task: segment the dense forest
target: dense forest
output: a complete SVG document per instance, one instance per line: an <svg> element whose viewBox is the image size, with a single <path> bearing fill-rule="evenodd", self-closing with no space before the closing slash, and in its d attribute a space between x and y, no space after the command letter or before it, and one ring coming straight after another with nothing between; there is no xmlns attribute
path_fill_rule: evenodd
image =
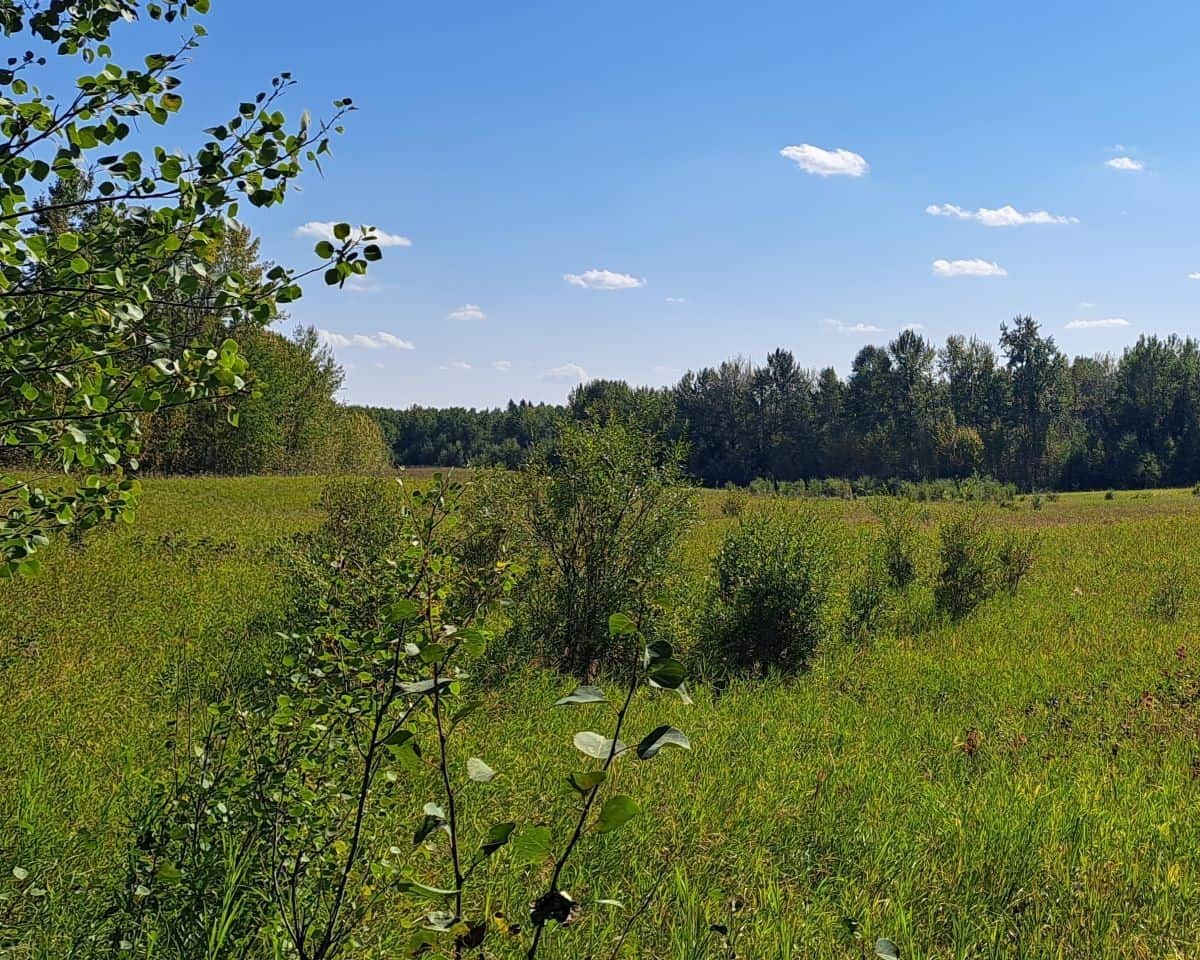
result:
<svg viewBox="0 0 1200 960"><path fill-rule="evenodd" d="M516 464L561 416L579 419L614 417L635 420L666 439L687 441L691 474L706 485L747 484L760 477L778 482L831 477L918 480L986 475L1026 488L1083 489L1185 485L1200 481L1200 343L1191 338L1143 336L1119 356L1067 357L1031 317L1020 317L1001 327L999 349L975 337L951 336L940 349L920 333L907 329L885 346L866 346L856 355L847 378L830 369L806 370L789 350L775 349L761 366L739 358L686 374L673 388L633 388L621 381L593 381L574 390L565 407L512 403L500 410L371 409L398 464L412 465Z"/></svg>

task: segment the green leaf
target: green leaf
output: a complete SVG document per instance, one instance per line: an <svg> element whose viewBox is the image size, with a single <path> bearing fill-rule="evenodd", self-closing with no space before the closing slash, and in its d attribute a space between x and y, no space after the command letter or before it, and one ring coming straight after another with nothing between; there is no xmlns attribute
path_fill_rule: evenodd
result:
<svg viewBox="0 0 1200 960"><path fill-rule="evenodd" d="M89 262L84 257L74 257L69 265L71 269L75 274L80 275L87 273L90 268Z"/></svg>
<svg viewBox="0 0 1200 960"><path fill-rule="evenodd" d="M422 820L414 833L413 842L414 846L419 845L434 832L446 825L445 813L441 807L433 803L427 803L424 807Z"/></svg>
<svg viewBox="0 0 1200 960"><path fill-rule="evenodd" d="M491 782L496 777L496 771L480 758L476 757L470 757L467 762L467 771L469 779L476 782L485 783Z"/></svg>
<svg viewBox="0 0 1200 960"><path fill-rule="evenodd" d="M690 739L681 731L671 726L663 725L655 729L640 742L636 749L637 756L641 759L646 760L653 758L663 747L672 746L687 750L691 749Z"/></svg>
<svg viewBox="0 0 1200 960"><path fill-rule="evenodd" d="M492 825L481 845L482 852L488 857L508 843L516 829L516 823L511 821Z"/></svg>
<svg viewBox="0 0 1200 960"><path fill-rule="evenodd" d="M61 233L57 239L57 246L62 250L68 252L73 252L79 249L80 241L79 236L73 233Z"/></svg>
<svg viewBox="0 0 1200 960"><path fill-rule="evenodd" d="M615 613L610 616L608 624L609 632L610 636L615 637L631 635L637 633L637 624L629 615L622 613Z"/></svg>
<svg viewBox="0 0 1200 960"><path fill-rule="evenodd" d="M653 685L661 688L674 690L683 684L686 679L686 671L682 664L676 660L670 659L658 662L650 668L649 679Z"/></svg>
<svg viewBox="0 0 1200 960"><path fill-rule="evenodd" d="M619 755L627 749L626 745L618 740L615 744L613 740L598 733L587 731L576 733L573 739L574 746L581 752L590 757L600 760L608 760L610 753L614 756Z"/></svg>
<svg viewBox="0 0 1200 960"><path fill-rule="evenodd" d="M328 259L332 257L335 251L333 245L327 240L320 240L315 246L315 252L317 256L323 259Z"/></svg>
<svg viewBox="0 0 1200 960"><path fill-rule="evenodd" d="M658 661L670 659L673 655L673 648L669 642L661 640L657 640L647 645L645 649L644 658L644 665L648 667Z"/></svg>
<svg viewBox="0 0 1200 960"><path fill-rule="evenodd" d="M390 623L397 623L402 621L414 619L421 614L421 605L411 599L402 599L394 602L385 608L384 613L385 619Z"/></svg>
<svg viewBox="0 0 1200 960"><path fill-rule="evenodd" d="M640 812L640 807L633 799L625 795L614 795L605 801L596 824L596 830L600 833L605 833L618 829Z"/></svg>
<svg viewBox="0 0 1200 960"><path fill-rule="evenodd" d="M333 232L336 239L344 241L350 236L351 228L349 224L343 222L335 225L333 229Z"/></svg>
<svg viewBox="0 0 1200 960"><path fill-rule="evenodd" d="M607 776L606 770L594 770L592 771L576 772L568 775L566 779L569 785L580 794L586 794L604 782Z"/></svg>
<svg viewBox="0 0 1200 960"><path fill-rule="evenodd" d="M882 960L899 960L900 956L900 952L898 947L894 942L889 939L880 937L876 942L874 949L875 955Z"/></svg>
<svg viewBox="0 0 1200 960"><path fill-rule="evenodd" d="M22 882L28 878L28 871L20 866L14 866L12 869L12 874L15 879Z"/></svg>
<svg viewBox="0 0 1200 960"><path fill-rule="evenodd" d="M552 841L552 834L550 828L543 826L533 826L527 828L517 835L511 846L513 866L517 867L541 864L549 854Z"/></svg>
<svg viewBox="0 0 1200 960"><path fill-rule="evenodd" d="M436 682L431 678L426 680L411 682L404 682L399 684L399 688L402 693L409 696L421 696L433 693L436 685L439 693L450 687L451 681L443 678Z"/></svg>
<svg viewBox="0 0 1200 960"><path fill-rule="evenodd" d="M600 687L583 685L577 687L574 692L555 701L555 706L574 704L583 704L605 702L607 698Z"/></svg>

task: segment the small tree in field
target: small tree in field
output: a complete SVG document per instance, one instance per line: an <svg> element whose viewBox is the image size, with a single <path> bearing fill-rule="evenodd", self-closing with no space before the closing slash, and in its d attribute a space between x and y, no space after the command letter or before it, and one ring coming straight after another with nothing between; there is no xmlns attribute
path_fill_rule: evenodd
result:
<svg viewBox="0 0 1200 960"><path fill-rule="evenodd" d="M109 42L116 28L144 17L169 23L209 10L209 0L83 0L42 3L0 0L0 26L14 55L0 66L0 464L16 462L60 476L47 488L0 465L0 575L37 572L36 554L56 531L82 530L107 521L133 518L142 415L198 402L217 404L234 423L238 401L253 391L248 366L233 339L212 340L213 331L267 320L300 295L299 279L322 269L326 283L339 285L381 256L368 231L340 224L315 247L322 264L301 274L275 265L259 278L219 268L219 252L243 202L260 208L280 205L306 163L317 166L352 105L349 99L335 101L330 119L314 124L306 114L290 128L277 105L292 79L285 73L210 129L189 155L162 147L131 149L125 141L169 120L181 107L179 69L205 33L201 27L169 53L151 53L136 67L115 64ZM36 86L47 63L46 55L77 59L89 70L58 97ZM220 319L199 330L196 317Z"/></svg>
<svg viewBox="0 0 1200 960"><path fill-rule="evenodd" d="M614 648L606 625L613 610L644 611L661 586L670 556L692 515L691 497L680 467L680 452L632 426L616 421L609 423L572 423L564 425L554 439L536 451L517 488L516 536L533 556L530 581L517 628L542 645L542 654L556 666L584 678L623 656Z"/></svg>

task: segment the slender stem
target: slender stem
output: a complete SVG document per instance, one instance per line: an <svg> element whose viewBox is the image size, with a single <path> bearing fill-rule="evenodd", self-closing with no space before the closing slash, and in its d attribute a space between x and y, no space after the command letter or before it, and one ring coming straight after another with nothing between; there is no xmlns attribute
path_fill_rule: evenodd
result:
<svg viewBox="0 0 1200 960"><path fill-rule="evenodd" d="M565 865L582 836L591 810L602 784L597 784L588 791L580 814L571 837L563 851L557 860L549 883L547 895L557 892L559 880ZM625 698L619 711L607 758L601 769L607 773L616 756L619 739L629 707L640 680L637 657L641 655L635 646L635 659L630 681ZM530 960L536 957L545 926L546 920L542 918L536 925L533 939L526 956Z"/></svg>

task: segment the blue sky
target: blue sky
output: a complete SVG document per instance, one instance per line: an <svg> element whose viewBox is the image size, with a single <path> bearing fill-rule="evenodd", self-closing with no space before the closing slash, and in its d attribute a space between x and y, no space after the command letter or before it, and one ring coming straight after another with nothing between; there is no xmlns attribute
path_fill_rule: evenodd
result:
<svg viewBox="0 0 1200 960"><path fill-rule="evenodd" d="M937 342L953 332L996 338L1001 321L1031 312L1070 354L1118 351L1142 333L1195 333L1200 271L1200 134L1195 39L1200 33L1200 8L1190 3L828 4L784 3L319 3L314 0L214 0L208 37L185 76L185 111L175 130L216 123L281 69L301 80L284 109L320 113L335 96L352 95L358 107L323 179L312 175L283 208L247 216L271 258L297 266L309 263L314 237L296 235L306 221L370 223L412 244L388 248L361 291L335 293L310 284L292 319L327 330L347 373L345 400L384 405L497 405L512 397L560 401L584 375L664 385L688 369L740 354L761 360L776 345L793 349L803 366L847 368L856 350L916 323ZM1047 223L988 226L1015 216L1007 208Z"/></svg>

